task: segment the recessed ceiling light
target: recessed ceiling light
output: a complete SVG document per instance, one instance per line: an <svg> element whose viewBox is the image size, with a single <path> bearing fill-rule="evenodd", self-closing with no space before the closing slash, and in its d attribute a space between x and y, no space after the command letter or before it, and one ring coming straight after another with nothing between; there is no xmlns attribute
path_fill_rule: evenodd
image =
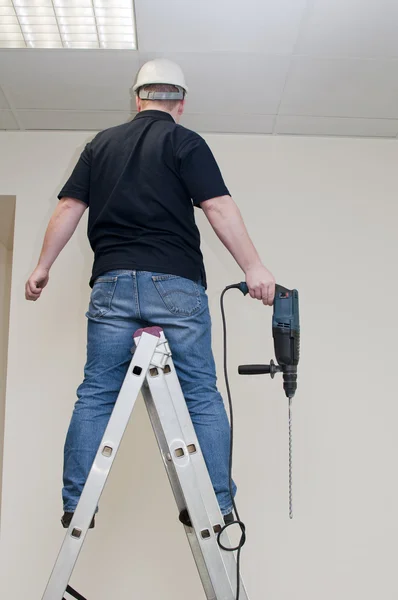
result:
<svg viewBox="0 0 398 600"><path fill-rule="evenodd" d="M0 48L46 48L137 49L133 0L0 0Z"/></svg>

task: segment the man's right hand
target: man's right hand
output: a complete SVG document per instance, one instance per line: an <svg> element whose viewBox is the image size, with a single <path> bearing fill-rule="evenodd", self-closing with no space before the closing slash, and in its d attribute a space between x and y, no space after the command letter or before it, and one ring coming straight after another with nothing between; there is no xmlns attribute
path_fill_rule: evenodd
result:
<svg viewBox="0 0 398 600"><path fill-rule="evenodd" d="M271 272L262 265L261 264L254 267L247 269L245 274L246 276L246 282L251 297L262 301L264 305L272 306L274 301L275 293L275 279Z"/></svg>
<svg viewBox="0 0 398 600"><path fill-rule="evenodd" d="M49 270L39 265L38 265L28 280L25 287L25 296L26 300L36 301L40 296L43 289L47 284L49 279Z"/></svg>

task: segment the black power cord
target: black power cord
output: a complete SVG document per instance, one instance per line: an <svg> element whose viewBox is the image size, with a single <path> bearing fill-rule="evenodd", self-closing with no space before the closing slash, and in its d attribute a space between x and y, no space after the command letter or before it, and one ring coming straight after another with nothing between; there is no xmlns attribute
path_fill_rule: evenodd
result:
<svg viewBox="0 0 398 600"><path fill-rule="evenodd" d="M223 357L224 375L227 392L230 416L230 448L229 471L229 489L235 515L236 519L222 527L217 537L218 544L224 551L237 551L237 577L236 600L239 600L240 592L240 568L241 550L246 541L246 529L245 524L241 521L235 500L233 495L232 484L233 443L234 431L234 421L232 399L229 382L227 363L227 330L224 303L224 296L227 291L239 287L236 285L232 285L226 287L221 294L220 299L220 303L223 327ZM241 536L238 545L232 548L224 546L221 542L221 535L229 526L238 524L241 530Z"/></svg>
<svg viewBox="0 0 398 600"><path fill-rule="evenodd" d="M66 589L66 593L70 594L71 596L77 600L86 600L86 598L85 598L79 593L70 586L68 585ZM63 600L66 600L66 598L63 598Z"/></svg>

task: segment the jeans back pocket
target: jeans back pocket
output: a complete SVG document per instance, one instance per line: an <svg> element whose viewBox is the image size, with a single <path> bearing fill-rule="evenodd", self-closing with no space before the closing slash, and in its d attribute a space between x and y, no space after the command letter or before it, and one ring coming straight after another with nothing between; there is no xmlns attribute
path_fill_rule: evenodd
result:
<svg viewBox="0 0 398 600"><path fill-rule="evenodd" d="M95 318L101 317L107 314L111 310L112 302L117 283L117 277L101 276L95 280L91 294L88 312L88 316Z"/></svg>
<svg viewBox="0 0 398 600"><path fill-rule="evenodd" d="M199 286L193 281L183 277L172 275L153 275L152 280L163 302L169 311L173 314L183 316L192 316L200 310L202 304Z"/></svg>

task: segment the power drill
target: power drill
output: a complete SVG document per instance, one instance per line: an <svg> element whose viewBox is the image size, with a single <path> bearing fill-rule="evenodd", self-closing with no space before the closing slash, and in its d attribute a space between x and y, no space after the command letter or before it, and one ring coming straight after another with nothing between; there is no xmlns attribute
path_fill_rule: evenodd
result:
<svg viewBox="0 0 398 600"><path fill-rule="evenodd" d="M299 298L297 290L290 290L280 285L276 285L275 292L274 309L272 323L272 329L274 341L274 346L277 363L276 365L272 359L269 365L256 364L239 366L238 371L240 375L270 374L273 379L277 372L283 372L283 386L287 397L291 400L294 396L297 388L297 366L299 361L300 341L299 308ZM248 292L248 288L246 283L243 282L236 285L245 296Z"/></svg>
<svg viewBox="0 0 398 600"><path fill-rule="evenodd" d="M291 290L276 284L273 308L272 330L274 341L274 347L277 364L272 360L267 364L242 365L237 368L240 375L270 374L272 379L278 371L283 373L283 385L285 393L289 401L288 407L289 427L289 517L293 519L292 480L292 401L297 388L297 368L299 360L300 348L299 298L298 290ZM228 288L238 288L245 295L249 292L246 282L230 285Z"/></svg>

